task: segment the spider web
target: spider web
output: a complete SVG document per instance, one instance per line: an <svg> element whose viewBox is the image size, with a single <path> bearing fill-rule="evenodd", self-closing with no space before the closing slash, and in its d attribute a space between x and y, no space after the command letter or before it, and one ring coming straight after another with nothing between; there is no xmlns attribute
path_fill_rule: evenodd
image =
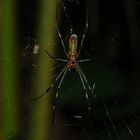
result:
<svg viewBox="0 0 140 140"><path fill-rule="evenodd" d="M129 72L124 68L125 62L129 60L129 53L128 55L124 53L125 51L118 46L123 43L121 39L124 34L122 33L122 29L115 25L110 29L108 34L100 45L101 47L97 48L97 46L94 47L97 49L91 49L92 43L90 44L88 49L85 47L89 38L87 37L85 40L84 47L81 53L81 58L90 56L95 57L94 51L97 55L96 54L97 59L92 62L82 63L80 65L87 78L89 83L91 83L91 88L94 83L96 84L93 94L92 92L90 100L92 103L90 112L87 107L85 95L82 85L77 72L68 72L61 87L59 97L55 106L56 108L54 113L55 117L54 124L51 128L53 133L49 136L43 131L39 132L36 128L33 132L39 135L44 139L44 138L52 140L66 139L71 140L71 139L76 140L78 139L83 140L128 140L136 140L140 138L139 133L139 99L138 95L137 95L139 91L136 80L134 84L132 84L133 80L128 82ZM37 39L33 39L34 35L30 34L25 36L21 43L23 46L19 49L20 59L20 70L22 74L20 79L22 84L22 89L24 94L20 95L20 117L23 121L20 129L21 133L19 134L18 139L26 139L31 140L28 136L28 132L31 131L28 126L30 122L29 116L32 110L30 108L31 103L29 95L32 95L32 89L31 82L34 81L33 72L40 68L40 65L37 61L37 54L33 54L35 47L39 46ZM7 94L2 78L0 78L0 139L3 139L2 129L3 129L1 124L7 123L4 116L3 107L12 112L15 113L18 111L12 106L13 101ZM118 63L112 62L112 55L108 55L109 50L114 50L115 47L116 51L118 49L125 54L126 60L121 60L124 58L118 52L117 56ZM53 79L55 79L65 64L63 63L56 63L56 67L52 67L52 71L55 73ZM58 56L64 56L62 47L59 41L59 49ZM0 63L10 63L11 60L8 60L5 58L0 59ZM47 96L43 96L38 102L45 99ZM14 133L8 137L13 137ZM87 50L87 56L84 55ZM65 36L64 32L62 31L63 36ZM74 4L74 0L70 1ZM34 24L36 21L34 19ZM103 45L106 43L108 45ZM33 29L29 29L29 31ZM103 46L107 48L103 48Z"/></svg>

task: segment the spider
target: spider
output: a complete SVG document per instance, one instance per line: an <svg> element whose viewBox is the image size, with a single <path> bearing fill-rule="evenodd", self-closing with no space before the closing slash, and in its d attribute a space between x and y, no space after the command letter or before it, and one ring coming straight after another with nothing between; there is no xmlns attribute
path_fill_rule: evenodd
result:
<svg viewBox="0 0 140 140"><path fill-rule="evenodd" d="M95 83L94 83L92 88L89 86L88 81L86 77L79 64L80 63L89 61L93 61L90 59L79 59L79 57L84 40L87 32L88 27L88 23L86 18L86 26L83 33L80 44L79 49L78 46L78 38L77 34L73 33L70 35L69 39L68 50L66 50L66 47L63 40L60 32L56 24L56 30L60 39L63 49L67 59L65 59L57 58L53 56L46 50L45 51L48 56L52 59L56 60L57 61L66 62L66 64L62 70L60 72L54 81L43 94L37 97L32 99L32 100L36 100L40 98L50 91L50 89L52 89L58 81L59 80L61 81L58 83L57 90L55 97L57 98L59 92L58 92L61 87L62 83L63 82L67 72L72 70L76 70L74 71L78 72L81 82L84 92L85 90L85 95L87 102L89 99L87 90L88 91L89 89L92 93L95 87ZM72 27L71 30L72 32Z"/></svg>

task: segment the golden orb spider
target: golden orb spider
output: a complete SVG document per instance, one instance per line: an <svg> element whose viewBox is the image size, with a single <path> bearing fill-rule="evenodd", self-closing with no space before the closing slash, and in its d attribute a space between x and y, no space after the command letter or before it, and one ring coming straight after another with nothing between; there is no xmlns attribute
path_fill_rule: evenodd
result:
<svg viewBox="0 0 140 140"><path fill-rule="evenodd" d="M65 77L67 72L72 70L76 70L74 71L78 72L81 82L82 85L85 92L85 94L86 100L90 100L89 99L88 95L87 90L90 90L92 94L95 87L95 82L91 88L86 77L79 64L80 63L89 61L93 61L90 59L82 59L84 60L79 59L80 51L81 53L81 48L82 48L86 33L87 33L88 26L88 22L87 17L86 15L86 26L83 33L80 44L79 49L78 48L78 38L77 34L73 33L70 35L69 39L68 50L66 50L66 47L63 40L59 30L57 26L56 27L57 32L61 42L65 55L67 59L65 59L57 58L53 56L46 50L45 51L48 56L52 59L56 60L57 61L65 62L67 63L64 67L60 72L54 81L48 88L44 93L39 96L32 99L32 100L36 100L40 98L50 91L50 89L52 89L58 81L59 80L60 80L59 84L58 82L57 91L55 96L57 99L59 91L59 90ZM72 32L72 27L71 30ZM65 11L65 8L64 9Z"/></svg>

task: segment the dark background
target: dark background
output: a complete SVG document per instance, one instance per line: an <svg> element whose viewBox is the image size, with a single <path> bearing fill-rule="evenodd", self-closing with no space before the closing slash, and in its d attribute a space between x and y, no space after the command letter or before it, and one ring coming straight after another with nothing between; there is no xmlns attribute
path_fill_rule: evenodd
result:
<svg viewBox="0 0 140 140"><path fill-rule="evenodd" d="M139 51L140 43L140 29L139 31L140 23L139 24L140 16L140 2L132 0L87 0L82 0L78 3L71 0L63 2L66 7L67 13L67 17L62 8L62 17L57 21L60 31L65 42L67 45L67 39L70 32L70 28L72 27L75 34L77 34L80 40L84 31L86 22L86 7L88 10L88 29L81 53L81 59L88 58L94 59L93 63L80 64L90 84L95 82L96 85L94 93L91 97L91 111L88 111L86 101L84 98L79 96L83 93L82 87L79 81L71 82L77 77L73 74L72 78L67 77L62 87L61 95L56 104L55 117L63 123L56 123L53 130L53 139L62 139L103 140L136 140L140 139L139 131L140 127L140 101L140 90L139 85L140 77L139 73L140 69L140 49ZM37 34L38 14L40 7L40 1L28 0L28 2L20 0L18 4L18 16L19 22L18 26L19 30L19 51L23 50L27 44L29 38L31 38L29 51L26 54L25 58L22 54L20 60L23 64L21 68L23 76L23 88L25 89L30 86L31 76L33 69L31 64L35 63L35 59L31 54L32 46L37 40ZM24 121L27 122L29 111L28 106L25 102L29 95L24 94L23 103L23 116L26 114ZM68 98L64 97L66 93L73 96ZM75 118L76 115L83 116L79 119ZM74 91L75 84L77 85L78 89ZM62 51L58 51L63 57ZM73 88L70 93L69 88ZM74 97L76 93L78 96ZM64 127L64 131L60 131L63 129Z"/></svg>

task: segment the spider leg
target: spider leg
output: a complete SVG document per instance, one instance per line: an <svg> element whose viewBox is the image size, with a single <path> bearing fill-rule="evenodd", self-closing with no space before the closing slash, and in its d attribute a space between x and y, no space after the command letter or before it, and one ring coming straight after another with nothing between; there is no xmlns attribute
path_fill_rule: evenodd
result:
<svg viewBox="0 0 140 140"><path fill-rule="evenodd" d="M85 89L86 94L86 98L88 101L88 96L87 91L83 78L80 70L79 69L78 67L77 71L78 69L79 76L82 84L83 86L84 91Z"/></svg>
<svg viewBox="0 0 140 140"><path fill-rule="evenodd" d="M56 116L55 118L56 114L56 107L57 106L53 105L53 111L52 115L53 113L52 118L52 125L55 126L56 122Z"/></svg>
<svg viewBox="0 0 140 140"><path fill-rule="evenodd" d="M58 86L58 87L57 91L55 95L55 99L53 101L53 122L52 120L53 127L55 125L56 121L55 115L56 105L56 100L58 96L59 93L58 93L62 83L64 79L69 67L67 66L64 72L60 82Z"/></svg>
<svg viewBox="0 0 140 140"><path fill-rule="evenodd" d="M19 52L20 54L25 55L26 55L26 49L28 53L30 45L31 38L29 37L27 42L28 42L25 48Z"/></svg>
<svg viewBox="0 0 140 140"><path fill-rule="evenodd" d="M65 69L62 77L58 86L58 88L56 94L56 99L58 96L58 92L61 86L67 72L69 67L67 66L66 65L66 69Z"/></svg>
<svg viewBox="0 0 140 140"><path fill-rule="evenodd" d="M52 83L50 87L47 87L49 88L45 91L48 92L49 92L50 89L54 87L55 84L58 80L64 71L65 74L65 72L67 69L68 65L66 65L62 70L54 81L53 84ZM64 76L64 74L62 75ZM62 76L62 78L63 78L63 77ZM62 79L61 78L61 80L62 80Z"/></svg>
<svg viewBox="0 0 140 140"><path fill-rule="evenodd" d="M64 12L69 25L68 26L70 27L70 31L74 30L72 28L72 24L70 18L66 9L65 2L62 2L62 0L60 0L59 3L62 8ZM79 5L78 1L77 4Z"/></svg>
<svg viewBox="0 0 140 140"><path fill-rule="evenodd" d="M92 87L91 89L90 85L89 86L88 82L85 75L79 65L78 66L80 71L87 85L89 89L89 91L90 89L92 94L93 93L95 88L95 82Z"/></svg>
<svg viewBox="0 0 140 140"><path fill-rule="evenodd" d="M77 57L78 55L79 57L81 50L81 49L83 45L84 39L88 29L88 16L87 7L86 9L86 26L84 31L82 37L79 50L78 53Z"/></svg>
<svg viewBox="0 0 140 140"><path fill-rule="evenodd" d="M93 60L91 59L84 59L83 60L79 60L75 61L79 63L80 62L88 62Z"/></svg>
<svg viewBox="0 0 140 140"><path fill-rule="evenodd" d="M45 51L49 57L55 60L59 61L68 62L68 60L64 59L57 58L53 56L46 50Z"/></svg>
<svg viewBox="0 0 140 140"><path fill-rule="evenodd" d="M63 47L64 52L66 56L68 55L66 49L64 42L61 35L59 30L56 24L56 29L59 37L62 45Z"/></svg>
<svg viewBox="0 0 140 140"><path fill-rule="evenodd" d="M86 87L81 73L78 69L79 76L81 80L81 82L85 91L86 98L87 102L88 109L90 112L91 108L91 105L90 104L88 95Z"/></svg>
<svg viewBox="0 0 140 140"><path fill-rule="evenodd" d="M92 87L91 93L95 92L94 91L95 85L95 82Z"/></svg>
<svg viewBox="0 0 140 140"><path fill-rule="evenodd" d="M83 78L86 84L91 91L91 88L89 84L88 85L88 80L87 80L85 75L82 70L80 66L77 64L79 66L77 66L81 74L81 75Z"/></svg>
<svg viewBox="0 0 140 140"><path fill-rule="evenodd" d="M92 89L89 84L89 85L85 75L79 65L77 64L77 67L79 70L78 70L79 72L80 79L84 79L80 81L84 81L82 82L84 84L84 82L85 82L88 88L91 91L92 94L94 92L94 88L95 88L95 83L93 84ZM89 100L89 96L85 88L85 90L86 91L86 99L87 99L88 105L89 106L88 110L89 109L89 112L91 108L90 107L91 105ZM80 75L81 75L81 76ZM86 87L85 87L86 88Z"/></svg>
<svg viewBox="0 0 140 140"><path fill-rule="evenodd" d="M55 80L53 84L46 90L46 94L51 88L53 88L55 84L59 78L62 74L63 72L63 75L57 89L57 92L55 94L55 98L53 102L53 109L55 113L55 109L56 99L58 96L59 92L58 92L60 88L65 76L68 69L68 65L66 65L63 69Z"/></svg>
<svg viewBox="0 0 140 140"><path fill-rule="evenodd" d="M38 100L39 99L45 95L46 93L45 91L44 93L37 97L29 99L32 101Z"/></svg>
<svg viewBox="0 0 140 140"><path fill-rule="evenodd" d="M56 69L61 67L64 63L60 63L62 64L59 64L50 69L52 71L56 70ZM55 75L55 77L56 77L56 76Z"/></svg>
<svg viewBox="0 0 140 140"><path fill-rule="evenodd" d="M54 81L52 85L51 83L51 86L47 88L49 89L45 90L47 91L45 92L39 96L34 98L31 98L31 101L34 101L39 99L43 96L48 92L51 91L49 90L53 88L55 84L58 80L62 74L67 68L67 64L62 70Z"/></svg>

